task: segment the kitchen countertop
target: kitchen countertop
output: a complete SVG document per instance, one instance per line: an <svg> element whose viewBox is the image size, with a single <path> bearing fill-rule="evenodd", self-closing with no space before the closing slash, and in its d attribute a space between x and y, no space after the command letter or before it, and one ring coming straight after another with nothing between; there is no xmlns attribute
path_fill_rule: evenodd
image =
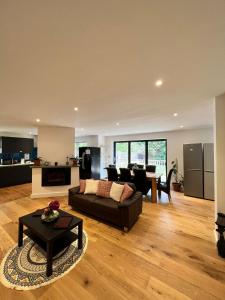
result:
<svg viewBox="0 0 225 300"><path fill-rule="evenodd" d="M58 166L53 165L45 166L46 165L38 166L33 165L33 166L30 167L33 168L76 168L80 166L71 166L69 165L70 166L66 165L56 165Z"/></svg>
<svg viewBox="0 0 225 300"><path fill-rule="evenodd" d="M28 163L20 164L22 163L18 163L16 164L2 165L0 163L0 168L11 167L26 166L31 166L34 164L32 163Z"/></svg>

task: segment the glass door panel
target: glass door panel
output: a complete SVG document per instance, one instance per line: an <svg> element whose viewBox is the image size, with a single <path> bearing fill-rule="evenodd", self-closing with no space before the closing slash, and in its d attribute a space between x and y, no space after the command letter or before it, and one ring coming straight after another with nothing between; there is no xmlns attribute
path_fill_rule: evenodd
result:
<svg viewBox="0 0 225 300"><path fill-rule="evenodd" d="M148 141L148 165L155 165L156 167L156 172L158 175L162 175L162 181L166 182L166 175L167 177L166 170L166 162L167 152L166 154L167 149L166 140L161 140L163 141Z"/></svg>
<svg viewBox="0 0 225 300"><path fill-rule="evenodd" d="M116 167L119 168L127 168L128 162L128 142L116 142L115 145L115 151Z"/></svg>
<svg viewBox="0 0 225 300"><path fill-rule="evenodd" d="M145 141L135 141L130 143L130 163L134 163L144 165L145 167Z"/></svg>

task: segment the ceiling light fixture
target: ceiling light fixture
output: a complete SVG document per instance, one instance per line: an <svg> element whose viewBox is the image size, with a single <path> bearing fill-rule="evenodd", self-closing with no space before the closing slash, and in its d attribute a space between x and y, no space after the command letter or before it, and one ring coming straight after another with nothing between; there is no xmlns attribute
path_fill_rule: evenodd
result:
<svg viewBox="0 0 225 300"><path fill-rule="evenodd" d="M174 113L173 116L176 117L178 116L178 113Z"/></svg>
<svg viewBox="0 0 225 300"><path fill-rule="evenodd" d="M184 128L184 125L180 125L180 128Z"/></svg>
<svg viewBox="0 0 225 300"><path fill-rule="evenodd" d="M117 121L116 126L119 126L119 122L118 123Z"/></svg>
<svg viewBox="0 0 225 300"><path fill-rule="evenodd" d="M162 86L163 82L161 79L159 79L155 82L155 86L159 87Z"/></svg>
<svg viewBox="0 0 225 300"><path fill-rule="evenodd" d="M40 121L39 117L38 119L37 117L36 122L39 123Z"/></svg>
<svg viewBox="0 0 225 300"><path fill-rule="evenodd" d="M74 111L78 111L78 107L74 107Z"/></svg>

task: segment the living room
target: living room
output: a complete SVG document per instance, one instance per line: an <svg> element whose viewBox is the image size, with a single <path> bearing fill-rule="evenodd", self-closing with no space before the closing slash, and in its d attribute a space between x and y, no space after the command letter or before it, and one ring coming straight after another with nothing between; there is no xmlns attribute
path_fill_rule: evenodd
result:
<svg viewBox="0 0 225 300"><path fill-rule="evenodd" d="M0 226L0 299L225 299L225 244L224 240L225 222L225 189L223 179L225 175L225 117L225 42L225 4L223 0L123 1L42 1L37 3L24 0L1 3L0 18L1 53L0 88Z"/></svg>

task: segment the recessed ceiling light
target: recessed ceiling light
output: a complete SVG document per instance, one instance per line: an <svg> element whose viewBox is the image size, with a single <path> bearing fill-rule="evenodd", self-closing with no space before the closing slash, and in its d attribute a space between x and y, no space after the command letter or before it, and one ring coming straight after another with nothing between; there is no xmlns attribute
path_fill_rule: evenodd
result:
<svg viewBox="0 0 225 300"><path fill-rule="evenodd" d="M78 107L74 107L74 111L78 111Z"/></svg>
<svg viewBox="0 0 225 300"><path fill-rule="evenodd" d="M180 125L180 128L184 128L184 125Z"/></svg>
<svg viewBox="0 0 225 300"><path fill-rule="evenodd" d="M176 117L178 116L178 113L174 113L173 116Z"/></svg>
<svg viewBox="0 0 225 300"><path fill-rule="evenodd" d="M117 121L116 126L119 126L119 122L118 123Z"/></svg>
<svg viewBox="0 0 225 300"><path fill-rule="evenodd" d="M155 82L155 86L159 87L160 86L164 83L163 82L161 79L159 79Z"/></svg>
<svg viewBox="0 0 225 300"><path fill-rule="evenodd" d="M40 120L39 117L38 119L37 117L36 122L38 122L39 124Z"/></svg>

